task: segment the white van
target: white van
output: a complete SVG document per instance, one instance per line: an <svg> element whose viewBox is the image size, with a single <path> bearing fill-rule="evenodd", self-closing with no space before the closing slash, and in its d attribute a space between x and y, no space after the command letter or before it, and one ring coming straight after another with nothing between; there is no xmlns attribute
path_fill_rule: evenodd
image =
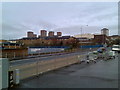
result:
<svg viewBox="0 0 120 90"><path fill-rule="evenodd" d="M116 51L120 52L120 45L113 45L112 47L112 51Z"/></svg>

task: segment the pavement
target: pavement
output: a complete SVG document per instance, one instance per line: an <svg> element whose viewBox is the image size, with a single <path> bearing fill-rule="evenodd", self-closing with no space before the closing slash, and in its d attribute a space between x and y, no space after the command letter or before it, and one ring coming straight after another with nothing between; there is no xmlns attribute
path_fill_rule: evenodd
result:
<svg viewBox="0 0 120 90"><path fill-rule="evenodd" d="M20 80L20 85L19 85L14 89L22 88L118 88L118 57L114 58L116 59L112 59L107 61L101 60L103 59L97 60L97 63L92 63L88 64L84 62L80 64L76 64L66 67L56 70L52 71L42 74L41 73L38 77L36 76L22 80L21 82Z"/></svg>

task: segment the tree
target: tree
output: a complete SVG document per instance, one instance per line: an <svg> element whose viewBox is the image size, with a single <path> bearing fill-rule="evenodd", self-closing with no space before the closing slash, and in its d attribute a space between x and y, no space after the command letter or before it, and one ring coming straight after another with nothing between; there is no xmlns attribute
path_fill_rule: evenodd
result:
<svg viewBox="0 0 120 90"><path fill-rule="evenodd" d="M118 39L111 40L109 41L109 45L114 45L112 44L120 45L120 38L116 38Z"/></svg>
<svg viewBox="0 0 120 90"><path fill-rule="evenodd" d="M118 38L114 40L113 43L113 44L117 44L120 45L120 38Z"/></svg>

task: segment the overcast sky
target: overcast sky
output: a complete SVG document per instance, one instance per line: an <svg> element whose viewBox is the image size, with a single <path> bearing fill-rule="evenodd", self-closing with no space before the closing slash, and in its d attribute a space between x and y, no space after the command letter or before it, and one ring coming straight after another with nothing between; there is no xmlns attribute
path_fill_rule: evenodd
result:
<svg viewBox="0 0 120 90"><path fill-rule="evenodd" d="M26 37L27 30L28 31L32 31L36 34L39 35L41 29L45 29L48 31L56 31L54 32L60 31L64 34L62 35L74 35L81 34L81 26L82 28L82 34L85 33L93 33L93 34L97 33L101 33L101 29L105 27L109 29L110 31L110 35L113 35L118 34L118 3L116 2L65 2L67 3L63 2L3 2L2 5L2 30L3 30L2 34L2 38L5 39L16 39L24 37Z"/></svg>

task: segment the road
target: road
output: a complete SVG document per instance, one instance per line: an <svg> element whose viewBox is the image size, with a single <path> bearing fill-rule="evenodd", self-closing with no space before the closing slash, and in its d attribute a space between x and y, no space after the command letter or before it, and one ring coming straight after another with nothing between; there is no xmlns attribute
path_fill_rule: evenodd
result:
<svg viewBox="0 0 120 90"><path fill-rule="evenodd" d="M46 60L52 60L57 58L70 57L68 56L80 55L85 54L89 51L84 50L83 52L79 51L80 52L75 52L63 54L58 55L60 54L55 55L57 54L54 55L54 54L51 56L46 55L46 57L44 54L44 57L38 57L38 56L34 58L23 59L19 60L15 60L10 62L10 66L19 65L29 63L37 62L38 59L39 61Z"/></svg>
<svg viewBox="0 0 120 90"><path fill-rule="evenodd" d="M115 58L117 59L112 59L107 61L101 60L97 60L97 63L86 64L86 63L72 65L68 67L65 67L61 69L53 71L51 71L42 75L39 75L39 77L32 77L21 81L20 85L17 87L15 88L118 88L118 57Z"/></svg>
<svg viewBox="0 0 120 90"><path fill-rule="evenodd" d="M45 57L41 57L31 58L27 59L17 60L10 62L10 66L9 70L12 71L16 70L14 69L19 69L20 71L20 80L28 78L39 74L47 72L53 70L67 66L71 65L72 64L78 63L80 60L84 59L86 55L84 55L88 53L88 49L87 51L85 50L83 50L81 51L70 53L58 55L49 56L48 55ZM78 57L79 54L79 59Z"/></svg>

